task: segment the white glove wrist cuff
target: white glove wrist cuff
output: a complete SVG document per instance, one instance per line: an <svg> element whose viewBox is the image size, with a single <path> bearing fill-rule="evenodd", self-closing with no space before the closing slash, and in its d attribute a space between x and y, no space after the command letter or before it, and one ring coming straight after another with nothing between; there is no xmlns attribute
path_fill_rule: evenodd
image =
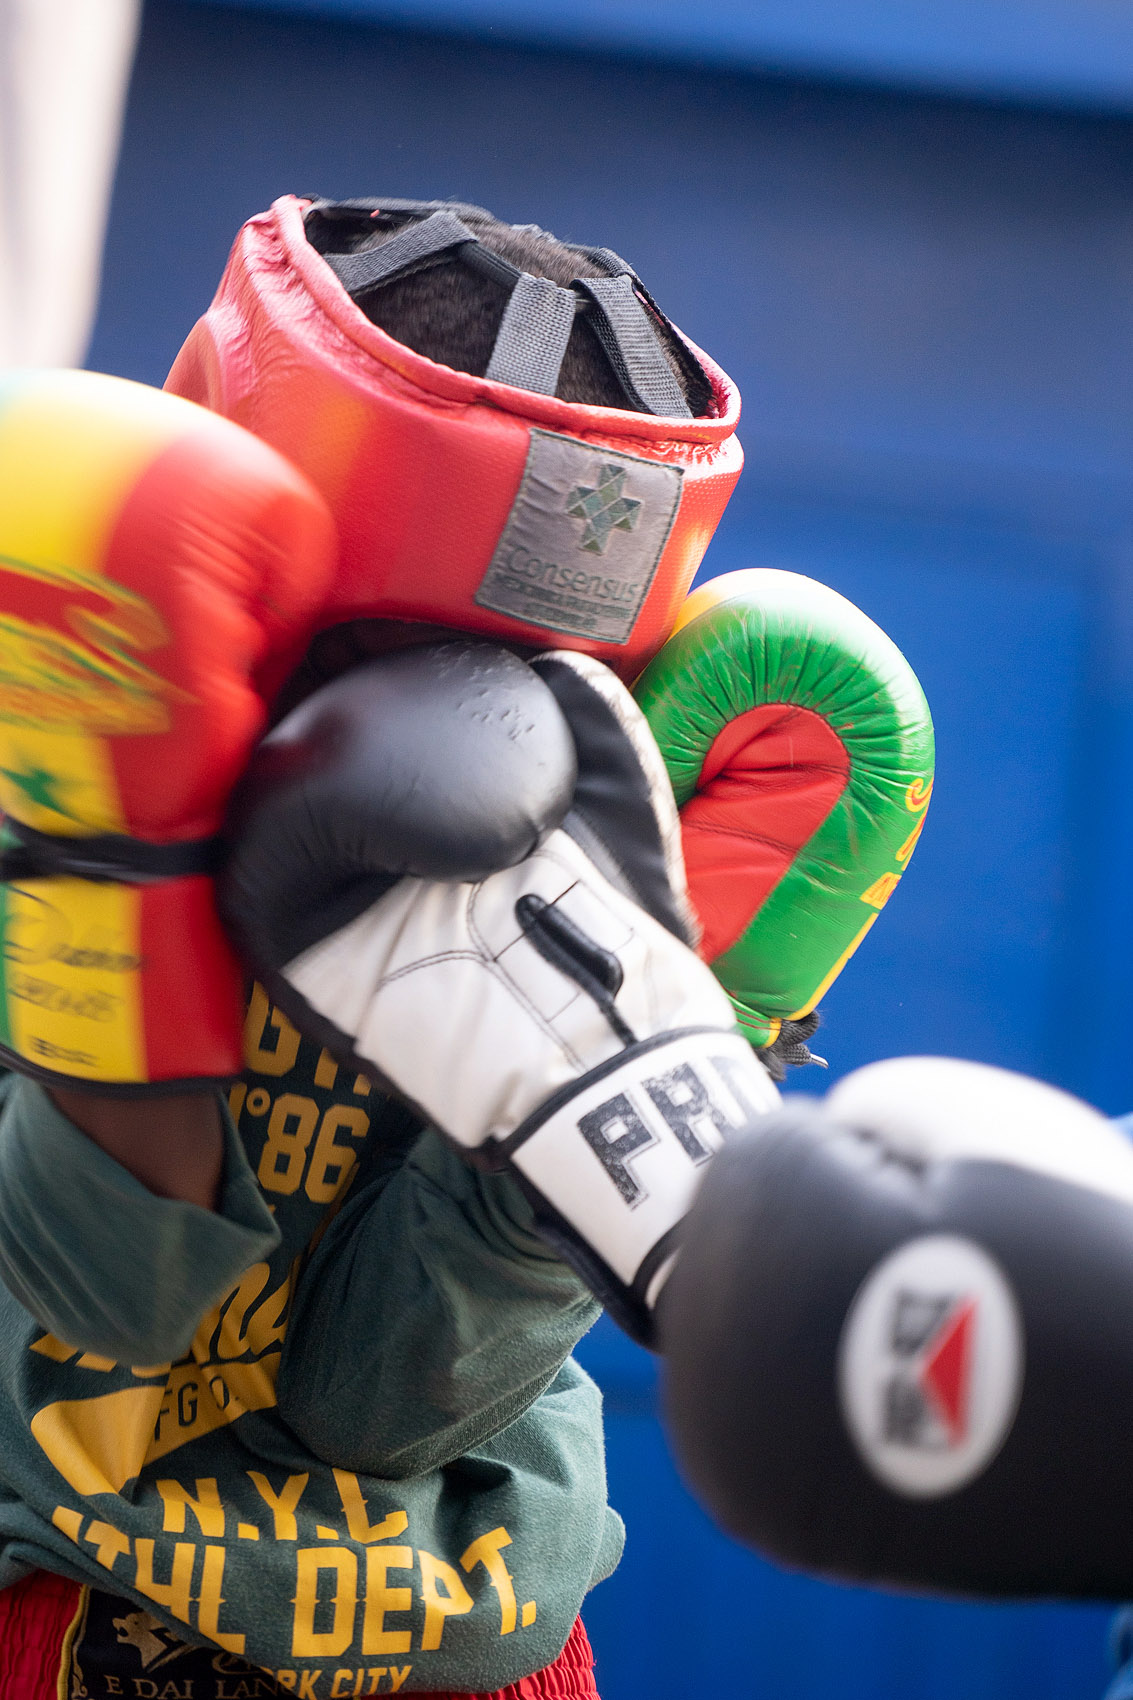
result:
<svg viewBox="0 0 1133 1700"><path fill-rule="evenodd" d="M702 1167L728 1137L749 1127L754 1118L777 1107L780 1098L740 1033L697 1028L662 1035L626 1050L551 1098L498 1149L563 1222L605 1264L614 1279L644 1304L659 1263L667 1258L669 1237L690 1207Z"/></svg>

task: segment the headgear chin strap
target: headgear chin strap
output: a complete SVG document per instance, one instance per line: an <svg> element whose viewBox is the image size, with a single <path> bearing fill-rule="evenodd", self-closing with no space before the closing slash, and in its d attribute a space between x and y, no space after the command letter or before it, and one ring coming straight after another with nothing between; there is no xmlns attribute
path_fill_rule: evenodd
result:
<svg viewBox="0 0 1133 1700"><path fill-rule="evenodd" d="M467 222L490 215L460 204L396 200L307 203L288 196L242 227L212 306L187 337L165 387L232 418L287 455L320 488L337 520L341 559L319 625L372 617L428 622L533 645L583 649L632 679L666 638L739 474L738 393L728 377L668 324L629 267L608 249L575 249L604 275L576 279L569 288L522 272L481 244ZM484 378L457 371L419 355L375 326L356 303L385 284L455 257L512 289ZM626 410L560 401L553 394L575 314L583 312L626 399ZM323 254L313 245L337 219L362 227L376 217L397 232L382 244ZM671 330L677 358L712 391L713 416L694 418L657 335L658 321Z"/></svg>

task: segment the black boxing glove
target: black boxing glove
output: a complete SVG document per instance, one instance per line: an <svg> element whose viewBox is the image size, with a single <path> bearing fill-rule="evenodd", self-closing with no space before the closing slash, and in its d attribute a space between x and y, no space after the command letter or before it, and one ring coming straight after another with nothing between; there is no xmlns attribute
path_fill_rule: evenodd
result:
<svg viewBox="0 0 1133 1700"><path fill-rule="evenodd" d="M1133 1588L1133 1147L1097 1111L1039 1082L977 1064L911 1057L873 1065L848 1077L821 1102L797 1100L721 1152L685 1226L682 1256L664 1295L660 1330L668 1358L667 1413L675 1450L693 1489L724 1528L780 1563L840 1578L965 1594L1127 1599Z"/></svg>
<svg viewBox="0 0 1133 1700"><path fill-rule="evenodd" d="M533 1201L541 1230L638 1339L650 1339L653 1308L675 1258L677 1231L706 1164L723 1139L778 1103L778 1095L735 1023L728 997L692 949L675 802L659 751L633 699L607 668L585 656L554 652L526 664L486 647L460 644L380 658L322 689L266 739L233 803L230 862L221 882L222 913L239 950L292 1020L337 1056L413 1103L474 1165L513 1170ZM522 784L509 789L509 738L523 743ZM531 802L531 752L554 751ZM512 680L506 713L494 677L497 666ZM486 682L449 688L474 663ZM538 740L524 716L539 718Z"/></svg>
<svg viewBox="0 0 1133 1700"><path fill-rule="evenodd" d="M306 698L262 741L234 797L227 830L230 849L219 901L231 936L249 937L267 953L268 940L255 931L270 911L271 949L283 962L333 932L392 887L405 873L436 880L475 880L525 859L561 821L572 801L577 774L574 743L560 707L542 680L518 657L494 644L456 639L396 652L353 668Z"/></svg>

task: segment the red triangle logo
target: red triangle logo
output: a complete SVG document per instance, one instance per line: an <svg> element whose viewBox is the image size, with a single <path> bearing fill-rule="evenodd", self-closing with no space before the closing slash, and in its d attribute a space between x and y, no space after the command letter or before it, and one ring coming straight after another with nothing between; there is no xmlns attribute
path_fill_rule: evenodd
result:
<svg viewBox="0 0 1133 1700"><path fill-rule="evenodd" d="M947 1426L952 1444L959 1444L966 1437L972 1344L976 1314L976 1301L971 1298L958 1306L945 1321L927 1350L920 1372L920 1381Z"/></svg>

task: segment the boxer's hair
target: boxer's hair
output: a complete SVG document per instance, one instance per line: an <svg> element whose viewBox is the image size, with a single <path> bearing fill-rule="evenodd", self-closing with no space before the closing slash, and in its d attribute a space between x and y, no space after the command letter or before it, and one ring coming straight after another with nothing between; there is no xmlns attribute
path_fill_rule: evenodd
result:
<svg viewBox="0 0 1133 1700"><path fill-rule="evenodd" d="M358 301L361 311L387 334L431 360L477 376L485 375L510 292L506 285L473 270L456 258L446 258L406 277L393 280ZM598 264L536 226L515 226L461 209L461 218L484 246L526 272L567 287L574 278L608 276ZM583 313L575 318L554 393L562 400L625 409L626 397ZM713 405L711 386L687 356L680 358L667 324L653 321L664 355L695 418L711 414ZM395 230L377 230L363 246L380 246L399 232Z"/></svg>

